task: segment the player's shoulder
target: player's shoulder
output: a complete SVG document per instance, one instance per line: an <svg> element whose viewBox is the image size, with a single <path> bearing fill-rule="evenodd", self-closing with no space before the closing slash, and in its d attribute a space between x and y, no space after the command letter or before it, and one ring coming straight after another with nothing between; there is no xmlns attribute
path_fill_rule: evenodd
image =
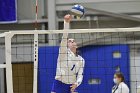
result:
<svg viewBox="0 0 140 93"><path fill-rule="evenodd" d="M126 84L123 82L122 81L119 85L119 88L123 88L122 87L125 89L129 89L127 85L128 84Z"/></svg>
<svg viewBox="0 0 140 93"><path fill-rule="evenodd" d="M82 56L78 55L78 56L82 62L85 62L84 58Z"/></svg>

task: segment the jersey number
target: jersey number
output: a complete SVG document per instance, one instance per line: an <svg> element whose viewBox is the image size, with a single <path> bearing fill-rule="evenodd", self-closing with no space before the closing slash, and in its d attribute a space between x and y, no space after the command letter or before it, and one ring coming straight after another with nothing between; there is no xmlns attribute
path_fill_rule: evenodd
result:
<svg viewBox="0 0 140 93"><path fill-rule="evenodd" d="M72 66L71 70L72 72L75 67L75 65L73 65L73 68Z"/></svg>

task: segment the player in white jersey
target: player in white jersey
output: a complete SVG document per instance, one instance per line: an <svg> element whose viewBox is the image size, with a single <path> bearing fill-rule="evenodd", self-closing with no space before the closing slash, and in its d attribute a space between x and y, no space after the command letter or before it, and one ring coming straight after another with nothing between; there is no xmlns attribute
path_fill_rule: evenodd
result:
<svg viewBox="0 0 140 93"><path fill-rule="evenodd" d="M83 77L83 73L85 61L84 60L81 56L77 54L77 44L74 39L68 39L68 33L64 33L62 37L61 43L60 46L57 65L57 69L54 84L53 82L52 93L74 93L76 92L76 88L82 83ZM70 16L69 14L64 17L64 31L66 31L66 29L69 29L69 24L71 20L71 14Z"/></svg>
<svg viewBox="0 0 140 93"><path fill-rule="evenodd" d="M116 72L114 75L114 79L113 80L115 84L112 89L112 93L129 93L129 88L128 87L124 82L125 79L123 74L120 72Z"/></svg>

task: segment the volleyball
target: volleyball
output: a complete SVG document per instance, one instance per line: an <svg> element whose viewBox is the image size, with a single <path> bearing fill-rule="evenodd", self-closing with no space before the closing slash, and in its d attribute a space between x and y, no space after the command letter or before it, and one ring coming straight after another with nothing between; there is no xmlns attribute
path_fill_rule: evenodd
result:
<svg viewBox="0 0 140 93"><path fill-rule="evenodd" d="M85 11L84 7L81 5L75 4L77 5L72 6L71 13L75 16L81 17L80 18L84 15Z"/></svg>

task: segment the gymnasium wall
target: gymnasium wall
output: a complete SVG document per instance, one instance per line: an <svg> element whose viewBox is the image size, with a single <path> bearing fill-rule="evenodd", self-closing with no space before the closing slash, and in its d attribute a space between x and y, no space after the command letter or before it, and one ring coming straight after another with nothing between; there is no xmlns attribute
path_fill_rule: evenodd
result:
<svg viewBox="0 0 140 93"><path fill-rule="evenodd" d="M35 0L17 0L17 6L18 10L17 11L18 19L18 23L14 24L0 24L0 32L3 32L3 30L9 31L10 30L34 30L35 10ZM100 16L99 15L98 20L99 18L98 25L96 20L88 21L89 20L79 21L75 21L71 23L71 28L75 29L96 28L105 28L124 27L135 27L139 26L140 23L132 21L109 17ZM139 4L140 2L131 0L110 0L113 1L118 1L116 2L104 3L109 0L100 0L102 1L96 0L86 0L88 2L94 2L94 4L92 5L94 8L103 9L111 11L119 12L124 13L135 13L133 14L140 12L139 9L140 8ZM140 67L136 67L136 69L135 70L134 65L136 65L140 66L140 61L139 63L140 57L140 53L138 52L140 48L140 46L134 47L133 45L130 45L130 70L131 76L130 78L132 82L131 84L131 88L133 92L134 93L136 88L133 86L138 85L140 85L140 82L137 82L138 83L137 85L135 81L137 80L140 81L140 69L139 71ZM26 47L25 45L25 48L14 48L12 49L12 53L15 54L12 58L13 62L23 62L23 58L25 62L29 62L33 60L33 57L27 55L21 56L23 55L16 55L17 51L18 52L21 54L25 53L30 54L31 51L33 51L32 47ZM41 19L47 19L48 12L47 7L47 0L39 0L38 6L39 6L38 12L38 17L39 21ZM67 2L64 0L57 0L57 5L58 5L56 10L62 11L60 10L68 10L73 2L71 1ZM4 75L3 69L0 69L0 93L4 93L4 80L3 73ZM4 46L1 45L0 48L0 63L5 63L5 51ZM38 25L38 29L44 29L44 27L43 27L45 24L45 29L48 29L48 25L47 20L44 21L46 22L39 22ZM60 19L58 19L59 23L59 29L63 29L63 17L62 15ZM77 2L84 2L85 0L77 0ZM0 45L2 41L3 44L4 43L2 39L0 39ZM21 37L17 38L20 40ZM118 2L120 1L125 1L123 2ZM66 3L70 5L65 5ZM112 9L112 6L116 6L116 7L113 7ZM24 38L28 38L28 35L27 37ZM120 6L118 7L117 7L118 5ZM131 2L126 2L129 1ZM137 69L137 73L136 71Z"/></svg>
<svg viewBox="0 0 140 93"><path fill-rule="evenodd" d="M140 61L139 63L140 57L140 52L138 52L138 51L140 47L140 46L136 45L135 44L135 48L133 45L130 45L130 74L131 88L133 92L133 93L137 93L136 92L135 88L136 89L135 85L136 85L140 85L140 82L137 82L137 84L136 83L136 79L138 81L140 81L140 73L139 75L140 71L139 69L138 71L139 68L140 69L140 67L137 66L140 66ZM27 62L34 60L30 57L28 56L20 56L16 57L16 55L14 56L12 60L15 62L23 62L23 59L27 59L24 61ZM4 74L3 69L0 69L0 93L4 93L4 81L3 83L4 79L3 74ZM4 63L5 61L4 54L5 56L5 49L2 47L0 47L0 63ZM17 49L19 53L20 52L22 54L25 52L28 54L31 52L31 47L26 47L26 49L20 48ZM16 49L11 49L14 51L11 53L16 53ZM134 65L137 65L136 69L135 67L134 69ZM19 58L21 59L16 59ZM24 49L25 51L23 51ZM137 72L136 71L137 69Z"/></svg>

